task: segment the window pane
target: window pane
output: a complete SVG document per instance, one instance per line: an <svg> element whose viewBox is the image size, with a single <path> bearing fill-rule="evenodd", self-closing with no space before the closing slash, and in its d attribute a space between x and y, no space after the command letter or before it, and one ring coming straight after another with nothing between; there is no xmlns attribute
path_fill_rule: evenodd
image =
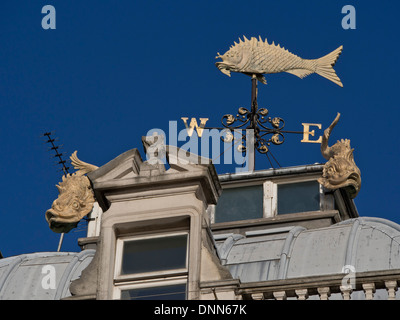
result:
<svg viewBox="0 0 400 320"><path fill-rule="evenodd" d="M319 183L316 181L307 181L309 182L304 182L289 184L282 184L278 185L278 214L297 213L295 212L315 211L320 210L320 206Z"/></svg>
<svg viewBox="0 0 400 320"><path fill-rule="evenodd" d="M123 252L121 274L128 274L166 270L182 268L186 268L187 234L181 235L137 240L125 241L123 247Z"/></svg>
<svg viewBox="0 0 400 320"><path fill-rule="evenodd" d="M215 222L224 222L242 220L257 218L263 218L263 185L258 185L256 186L238 187L236 188L224 189L216 207Z"/></svg>
<svg viewBox="0 0 400 320"><path fill-rule="evenodd" d="M144 288L125 290L121 291L121 299L124 300L184 300L186 297L186 284L179 284L177 285L173 285L157 287Z"/></svg>

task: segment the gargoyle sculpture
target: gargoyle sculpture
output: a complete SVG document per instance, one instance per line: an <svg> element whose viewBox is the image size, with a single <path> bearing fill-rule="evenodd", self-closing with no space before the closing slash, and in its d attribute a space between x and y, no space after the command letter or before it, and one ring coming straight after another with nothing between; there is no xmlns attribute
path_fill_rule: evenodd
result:
<svg viewBox="0 0 400 320"><path fill-rule="evenodd" d="M62 177L62 181L56 186L59 192L59 196L53 203L51 208L46 211L45 216L51 230L57 233L65 233L76 227L79 221L85 216L91 212L95 200L89 179L85 174L97 169L98 167L84 162L78 159L75 151L70 157L72 165L79 171Z"/></svg>
<svg viewBox="0 0 400 320"><path fill-rule="evenodd" d="M342 46L328 54L318 59L303 59L274 43L269 44L266 38L264 42L260 36L258 40L253 37L249 40L245 36L243 41L239 38L239 43L235 43L223 56L218 53L217 57L223 59L215 64L221 72L229 76L231 72L237 72L246 74L251 76L255 75L258 80L264 84L267 83L263 74L267 74L285 72L292 74L300 78L303 78L311 74L316 73L342 87L343 85L333 68L343 48Z"/></svg>
<svg viewBox="0 0 400 320"><path fill-rule="evenodd" d="M340 113L338 113L335 119L329 127L324 132L321 144L321 152L324 158L328 160L323 169L322 177L317 181L325 187L333 190L341 188L346 188L349 192L350 198L355 198L359 191L361 186L361 176L359 168L356 165L354 161L353 154L354 149L351 149L350 144L350 140L346 139L342 139L332 146L328 147L328 141L332 130L338 122L340 117Z"/></svg>

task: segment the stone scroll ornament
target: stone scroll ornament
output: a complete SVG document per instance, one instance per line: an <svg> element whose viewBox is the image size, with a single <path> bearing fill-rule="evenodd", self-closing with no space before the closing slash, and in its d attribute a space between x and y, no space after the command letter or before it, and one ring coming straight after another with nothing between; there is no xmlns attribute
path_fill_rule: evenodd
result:
<svg viewBox="0 0 400 320"><path fill-rule="evenodd" d="M340 117L340 113L338 113L335 119L329 127L324 132L321 145L321 152L324 158L328 160L324 166L322 177L318 180L320 184L329 189L336 190L334 189L344 188L348 190L351 198L355 198L360 190L361 184L361 176L359 168L356 165L354 161L353 154L354 149L351 149L350 144L350 140L346 139L342 139L330 147L328 145L330 135L333 129L338 122Z"/></svg>
<svg viewBox="0 0 400 320"><path fill-rule="evenodd" d="M85 174L86 174L97 169L98 167L84 162L78 159L76 150L70 157L72 164L77 171L77 172L62 177L62 181L56 186L59 192L59 196L53 203L50 209L46 210L45 217L51 230L57 233L66 233L77 226L77 225L82 218L91 212L95 200L89 179Z"/></svg>
<svg viewBox="0 0 400 320"><path fill-rule="evenodd" d="M268 84L263 74L268 74L284 72L292 74L300 78L303 78L311 74L315 73L329 80L342 87L343 85L333 68L337 60L343 49L342 45L330 53L318 59L303 59L274 43L269 44L266 38L264 42L260 36L258 40L253 37L249 41L245 36L243 40L239 38L239 44L235 42L225 54L221 55L218 53L216 59L220 58L223 60L216 63L217 68L226 75L231 76L231 72L242 73L251 76L255 75L258 80L264 84Z"/></svg>

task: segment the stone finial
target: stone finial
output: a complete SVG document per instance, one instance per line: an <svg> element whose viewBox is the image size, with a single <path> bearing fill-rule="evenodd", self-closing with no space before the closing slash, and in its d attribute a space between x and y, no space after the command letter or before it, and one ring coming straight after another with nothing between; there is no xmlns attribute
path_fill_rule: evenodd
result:
<svg viewBox="0 0 400 320"><path fill-rule="evenodd" d="M147 160L140 164L140 175L149 177L163 174L166 170L164 165L165 151L166 145L165 147L164 136L157 133L158 132L153 132L153 135L149 136L142 136L142 142L146 157Z"/></svg>
<svg viewBox="0 0 400 320"><path fill-rule="evenodd" d="M340 116L339 112L335 119L329 127L324 132L321 145L321 152L324 158L328 160L324 167L322 177L318 180L320 184L329 189L348 188L351 198L355 198L359 191L361 186L361 176L359 168L356 165L354 161L353 154L354 149L351 149L350 144L350 140L344 139L338 141L331 147L328 146L328 141L332 130L339 120Z"/></svg>
<svg viewBox="0 0 400 320"><path fill-rule="evenodd" d="M56 186L59 192L59 196L53 203L51 208L46 211L45 216L51 230L58 233L65 233L76 227L79 221L85 216L91 212L95 200L89 179L84 175L87 173L95 170L97 167L79 160L76 155L77 151L75 151L70 157L72 165L79 171L62 177L62 181Z"/></svg>
<svg viewBox="0 0 400 320"><path fill-rule="evenodd" d="M150 164L157 164L162 163L162 160L165 156L166 148L164 140L164 136L153 131L153 135L149 136L143 136L142 138L142 142L144 150L146 155L147 161Z"/></svg>

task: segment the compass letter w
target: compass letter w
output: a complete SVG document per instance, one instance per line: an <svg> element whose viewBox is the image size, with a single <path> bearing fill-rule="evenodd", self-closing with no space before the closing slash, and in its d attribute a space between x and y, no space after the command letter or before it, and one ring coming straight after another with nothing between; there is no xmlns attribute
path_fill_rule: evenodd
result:
<svg viewBox="0 0 400 320"><path fill-rule="evenodd" d="M187 130L188 136L191 137L193 133L193 132L195 128L198 136L199 137L201 137L203 132L204 126L205 128L206 122L210 119L206 118L199 118L200 120L200 127L198 124L196 118L191 118L190 124L188 126L187 122L188 118L187 117L183 117L180 119L182 119L184 123Z"/></svg>

